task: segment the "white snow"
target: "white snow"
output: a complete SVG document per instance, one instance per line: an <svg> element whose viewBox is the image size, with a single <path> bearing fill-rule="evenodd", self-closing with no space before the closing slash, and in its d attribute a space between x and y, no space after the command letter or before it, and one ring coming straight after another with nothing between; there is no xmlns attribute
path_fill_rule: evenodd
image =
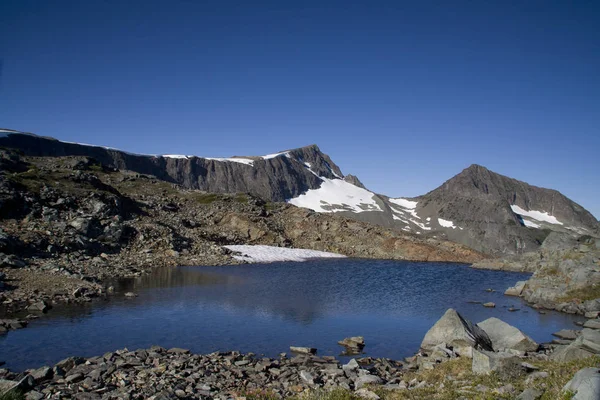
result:
<svg viewBox="0 0 600 400"><path fill-rule="evenodd" d="M311 189L295 198L287 200L288 203L295 205L299 207L308 208L318 212L326 212L349 211L358 213L365 211L383 211L374 199L374 193L362 188L358 187L340 179L331 179L320 177L324 181L319 189Z"/></svg>
<svg viewBox="0 0 600 400"><path fill-rule="evenodd" d="M274 262L285 261L296 261L298 262L316 258L345 258L346 256L340 254L306 249L295 249L262 245L230 245L222 247L241 254L232 256L239 260L254 263Z"/></svg>
<svg viewBox="0 0 600 400"><path fill-rule="evenodd" d="M312 168L312 164L308 162L304 162L304 164L307 168L311 169L309 168Z"/></svg>
<svg viewBox="0 0 600 400"><path fill-rule="evenodd" d="M522 219L524 226L534 228L540 228L540 225L537 224L531 221L527 220L523 218Z"/></svg>
<svg viewBox="0 0 600 400"><path fill-rule="evenodd" d="M526 216L541 222L547 222L553 224L563 225L563 223L559 221L553 216L546 212L538 211L533 210L527 211L516 205L511 205L512 211L517 214L522 216Z"/></svg>
<svg viewBox="0 0 600 400"><path fill-rule="evenodd" d="M160 156L166 158L183 159L187 159L194 156L180 155L174 155L170 154L168 155L162 155Z"/></svg>
<svg viewBox="0 0 600 400"><path fill-rule="evenodd" d="M254 160L250 159L233 157L231 158L215 158L201 157L208 160L211 160L223 162L234 162L248 165L253 166Z"/></svg>
<svg viewBox="0 0 600 400"><path fill-rule="evenodd" d="M415 209L418 203L419 202L413 201L412 201L402 198L395 198L397 199L390 198L389 201L400 206L404 208L411 209Z"/></svg>
<svg viewBox="0 0 600 400"><path fill-rule="evenodd" d="M453 222L453 221L446 220L441 218L438 218L438 222L440 226L448 228L456 229L456 227Z"/></svg>
<svg viewBox="0 0 600 400"><path fill-rule="evenodd" d="M289 150L284 152L282 152L271 154L266 155L261 157L262 158L265 160L274 158L280 156L284 155L289 158L290 158Z"/></svg>

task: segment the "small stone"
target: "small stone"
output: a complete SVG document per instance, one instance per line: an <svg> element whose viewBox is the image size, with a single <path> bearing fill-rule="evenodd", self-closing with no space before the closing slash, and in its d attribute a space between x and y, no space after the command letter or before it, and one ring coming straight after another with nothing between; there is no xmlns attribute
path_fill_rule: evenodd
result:
<svg viewBox="0 0 600 400"><path fill-rule="evenodd" d="M483 306L486 307L491 308L495 308L496 306L496 304L492 302L486 302L488 303L484 303Z"/></svg>
<svg viewBox="0 0 600 400"><path fill-rule="evenodd" d="M380 398L378 395L371 391L365 388L362 388L355 391L355 394L362 398L364 398L370 400L379 400Z"/></svg>
<svg viewBox="0 0 600 400"><path fill-rule="evenodd" d="M310 385L314 385L314 378L310 372L304 370L300 372L300 378L305 382Z"/></svg>
<svg viewBox="0 0 600 400"><path fill-rule="evenodd" d="M139 296L136 293L132 292L127 292L123 295L128 298L133 298Z"/></svg>

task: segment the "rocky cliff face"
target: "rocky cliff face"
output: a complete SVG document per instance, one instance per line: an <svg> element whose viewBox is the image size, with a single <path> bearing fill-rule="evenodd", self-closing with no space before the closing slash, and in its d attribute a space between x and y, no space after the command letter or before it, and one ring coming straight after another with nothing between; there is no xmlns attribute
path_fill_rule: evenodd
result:
<svg viewBox="0 0 600 400"><path fill-rule="evenodd" d="M315 144L301 148L261 157L206 158L194 156L172 155L159 156L134 154L105 147L64 142L51 138L7 130L0 130L0 146L20 149L25 155L38 157L79 156L92 157L104 165L116 168L154 176L165 181L179 184L186 188L202 190L217 193L250 193L266 200L281 201L295 197L308 190L317 188L322 184L319 177L332 178L341 177L341 171L328 156L322 153Z"/></svg>
<svg viewBox="0 0 600 400"><path fill-rule="evenodd" d="M178 155L139 155L104 147L62 142L55 139L7 130L0 130L0 146L18 148L26 155L39 157L76 156L90 157L107 166L154 176L164 181L178 184L185 188L202 190L214 193L249 193L269 201L286 201L297 206L323 213L335 213L357 220L371 223L437 240L451 240L492 255L519 254L535 250L542 244L549 232L563 232L575 237L583 235L600 236L600 223L582 207L555 190L540 188L493 172L481 166L472 165L431 192L415 198L392 198L371 192L353 175L344 176L338 166L315 145L264 156L218 158Z"/></svg>

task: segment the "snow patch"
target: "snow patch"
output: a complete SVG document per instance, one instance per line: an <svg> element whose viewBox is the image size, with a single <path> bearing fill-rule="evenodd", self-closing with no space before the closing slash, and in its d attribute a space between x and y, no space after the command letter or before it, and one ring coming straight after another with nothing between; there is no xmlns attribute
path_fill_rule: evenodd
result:
<svg viewBox="0 0 600 400"><path fill-rule="evenodd" d="M441 218L438 218L438 222L440 226L447 228L457 229L456 228L456 227L453 222L453 221L446 220Z"/></svg>
<svg viewBox="0 0 600 400"><path fill-rule="evenodd" d="M540 228L540 225L537 224L531 221L527 220L523 218L522 217L523 224L525 227L536 228Z"/></svg>
<svg viewBox="0 0 600 400"><path fill-rule="evenodd" d="M563 225L563 223L559 221L553 216L546 212L532 210L528 211L525 210L516 205L511 205L511 208L514 213L522 216L526 216L541 222L547 222L552 224Z"/></svg>
<svg viewBox="0 0 600 400"><path fill-rule="evenodd" d="M234 162L243 164L253 166L254 160L243 158L215 158L201 157L208 160L212 160L222 162Z"/></svg>
<svg viewBox="0 0 600 400"><path fill-rule="evenodd" d="M398 198L394 199L390 198L389 201L404 208L411 209L415 209L418 203L417 201L412 201L402 198Z"/></svg>
<svg viewBox="0 0 600 400"><path fill-rule="evenodd" d="M252 263L278 262L283 261L294 261L299 262L317 258L347 258L343 255L334 253L304 249L295 249L262 245L229 245L223 247L240 254L232 256L236 259Z"/></svg>
<svg viewBox="0 0 600 400"><path fill-rule="evenodd" d="M161 155L161 157L166 158L183 159L188 159L194 156L180 155Z"/></svg>
<svg viewBox="0 0 600 400"><path fill-rule="evenodd" d="M311 189L295 198L287 200L288 203L295 205L299 207L308 208L318 212L328 212L349 211L358 213L366 211L383 211L374 199L374 193L362 188L358 187L340 179L331 179L320 177L323 181L321 187L317 189Z"/></svg>
<svg viewBox="0 0 600 400"><path fill-rule="evenodd" d="M280 156L284 155L288 158L292 158L291 157L289 151L281 152L267 155L260 157L265 160L266 160L274 158Z"/></svg>

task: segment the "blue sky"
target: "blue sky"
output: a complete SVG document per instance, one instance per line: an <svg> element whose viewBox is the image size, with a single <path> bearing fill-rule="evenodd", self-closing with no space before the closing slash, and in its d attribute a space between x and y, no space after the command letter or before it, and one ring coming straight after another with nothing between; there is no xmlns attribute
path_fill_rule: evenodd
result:
<svg viewBox="0 0 600 400"><path fill-rule="evenodd" d="M493 170L539 186L558 189L600 218L600 3L596 1L374 1L126 1L51 1L0 1L0 126L73 141L106 145L140 153L218 156L264 154L315 143L339 164L343 172L357 175L372 190L393 196L412 196L426 193L474 162Z"/></svg>

